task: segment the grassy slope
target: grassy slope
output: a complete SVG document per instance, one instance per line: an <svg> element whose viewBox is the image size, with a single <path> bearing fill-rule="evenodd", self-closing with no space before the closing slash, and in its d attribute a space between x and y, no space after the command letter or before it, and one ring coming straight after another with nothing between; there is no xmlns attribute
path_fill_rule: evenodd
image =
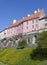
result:
<svg viewBox="0 0 47 65"><path fill-rule="evenodd" d="M5 64L1 62L0 61L0 65L8 65L6 64Z"/></svg>
<svg viewBox="0 0 47 65"><path fill-rule="evenodd" d="M36 60L36 61L31 59L30 56L31 52L32 54L33 49L31 48L27 48L22 50L10 49L0 50L0 62L2 62L9 65L43 65L41 64L46 65L47 65L47 60L43 61ZM0 63L0 65L1 65L1 64ZM2 65L3 65L3 64L2 63Z"/></svg>

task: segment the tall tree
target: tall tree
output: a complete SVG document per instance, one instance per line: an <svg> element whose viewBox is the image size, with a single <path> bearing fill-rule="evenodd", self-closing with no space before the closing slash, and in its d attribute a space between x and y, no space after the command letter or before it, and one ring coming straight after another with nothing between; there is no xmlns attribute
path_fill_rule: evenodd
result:
<svg viewBox="0 0 47 65"><path fill-rule="evenodd" d="M38 47L45 48L47 48L47 31L46 31L42 32L42 33L38 35L37 39L37 43Z"/></svg>

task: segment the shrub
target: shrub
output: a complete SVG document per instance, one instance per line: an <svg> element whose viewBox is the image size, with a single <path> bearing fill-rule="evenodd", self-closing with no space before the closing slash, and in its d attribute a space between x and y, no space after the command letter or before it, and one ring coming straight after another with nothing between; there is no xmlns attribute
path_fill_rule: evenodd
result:
<svg viewBox="0 0 47 65"><path fill-rule="evenodd" d="M21 40L23 41L19 41L18 44L18 48L22 48L21 49L26 47L27 43L27 41L25 40Z"/></svg>

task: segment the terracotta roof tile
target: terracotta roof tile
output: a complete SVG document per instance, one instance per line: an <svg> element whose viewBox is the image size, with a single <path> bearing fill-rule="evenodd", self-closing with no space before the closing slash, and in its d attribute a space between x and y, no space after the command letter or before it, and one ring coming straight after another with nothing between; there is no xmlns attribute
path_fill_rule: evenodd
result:
<svg viewBox="0 0 47 65"><path fill-rule="evenodd" d="M23 19L19 21L18 21L14 24L13 24L7 28L11 28L16 26L26 21L33 19L40 18L38 17L42 14L40 13L43 13L43 10L40 10L40 12L35 13L31 15L30 16Z"/></svg>

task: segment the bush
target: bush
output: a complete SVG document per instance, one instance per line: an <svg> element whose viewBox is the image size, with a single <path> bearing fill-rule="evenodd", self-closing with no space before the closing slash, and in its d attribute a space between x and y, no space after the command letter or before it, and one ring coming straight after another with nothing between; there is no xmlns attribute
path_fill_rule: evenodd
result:
<svg viewBox="0 0 47 65"><path fill-rule="evenodd" d="M31 58L35 60L41 60L39 61L47 60L47 48L39 48L41 49L37 48L36 49L35 48L31 54Z"/></svg>
<svg viewBox="0 0 47 65"><path fill-rule="evenodd" d="M22 49L26 47L27 43L27 41L25 40L21 40L23 41L19 41L18 44L18 48L21 48Z"/></svg>

